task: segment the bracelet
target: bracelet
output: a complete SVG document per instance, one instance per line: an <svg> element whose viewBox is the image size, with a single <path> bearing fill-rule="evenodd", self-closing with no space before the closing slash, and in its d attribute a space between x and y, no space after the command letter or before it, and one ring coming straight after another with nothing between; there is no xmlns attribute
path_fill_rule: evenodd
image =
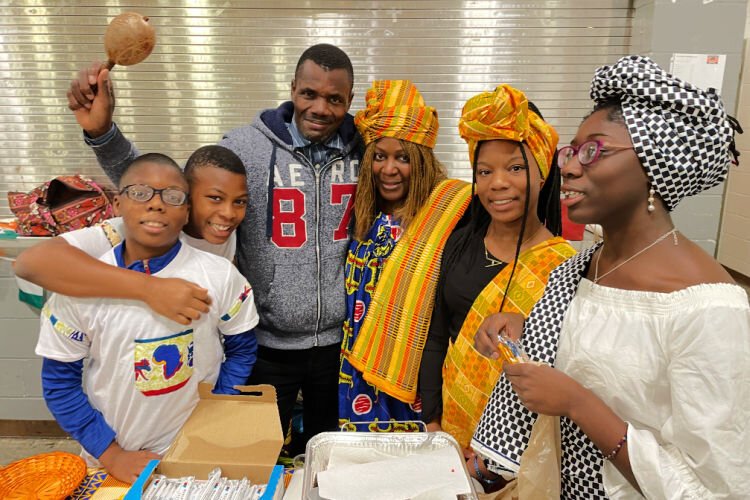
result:
<svg viewBox="0 0 750 500"><path fill-rule="evenodd" d="M604 460L608 460L609 461L613 460L625 444L626 444L627 440L627 432L626 432L614 448L608 455L604 456Z"/></svg>
<svg viewBox="0 0 750 500"><path fill-rule="evenodd" d="M502 476L499 476L494 479L489 478L482 473L480 469L477 455L474 456L473 464L475 472L480 483L486 488L492 487L498 483L502 479ZM485 464L486 467L486 461Z"/></svg>

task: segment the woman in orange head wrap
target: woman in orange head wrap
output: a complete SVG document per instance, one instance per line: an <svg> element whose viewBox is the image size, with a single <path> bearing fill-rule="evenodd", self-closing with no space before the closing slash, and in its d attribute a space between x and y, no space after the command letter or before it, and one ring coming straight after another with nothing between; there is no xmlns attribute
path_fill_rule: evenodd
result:
<svg viewBox="0 0 750 500"><path fill-rule="evenodd" d="M485 317L500 310L527 315L542 293L550 271L575 252L560 236L559 174L553 163L558 137L556 132L528 102L523 93L507 85L501 85L492 92L486 92L469 99L463 109L459 125L459 133L467 141L472 165L475 195L472 200L469 223L455 231L446 245L434 312L420 375L420 386L423 402L423 417L431 429L442 429L450 433L466 448L490 393L502 369L502 362L483 357L473 349L473 333Z"/></svg>
<svg viewBox="0 0 750 500"><path fill-rule="evenodd" d="M470 188L465 182L445 179L445 171L433 154L438 129L437 110L426 105L419 91L408 80L375 81L366 95L366 107L356 115L355 122L366 144L356 190L354 236L349 248L346 265L347 318L345 322L339 383L339 421L357 429L356 422L381 422L370 426L369 430L392 430L395 421L418 420L420 405L416 397L418 371L432 310L434 291L438 279L440 258L445 241L468 205Z"/></svg>

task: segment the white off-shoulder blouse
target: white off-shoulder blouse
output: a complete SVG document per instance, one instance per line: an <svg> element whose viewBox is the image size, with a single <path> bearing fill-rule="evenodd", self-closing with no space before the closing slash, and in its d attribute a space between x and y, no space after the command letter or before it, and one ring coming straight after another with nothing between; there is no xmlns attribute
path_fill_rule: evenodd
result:
<svg viewBox="0 0 750 500"><path fill-rule="evenodd" d="M644 496L649 499L750 498L750 308L747 295L741 287L728 284L704 284L671 293L642 292L603 287L583 278L564 319L555 366L592 391L628 424L628 450L632 469ZM611 499L642 498L611 463L607 462L603 470L604 487Z"/></svg>

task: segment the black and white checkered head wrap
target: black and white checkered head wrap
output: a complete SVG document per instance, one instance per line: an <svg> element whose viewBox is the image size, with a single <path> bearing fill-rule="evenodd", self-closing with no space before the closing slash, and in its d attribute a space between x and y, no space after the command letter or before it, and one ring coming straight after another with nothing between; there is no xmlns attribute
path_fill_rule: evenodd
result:
<svg viewBox="0 0 750 500"><path fill-rule="evenodd" d="M590 91L591 98L597 103L615 99L620 101L624 118L636 153L646 171L652 186L671 212L684 197L697 194L718 184L725 178L730 163L735 161L738 154L734 147L734 130L742 131L736 121L727 115L722 102L714 89L702 90L667 73L649 58L641 56L626 56L612 66L604 66L596 70Z"/></svg>

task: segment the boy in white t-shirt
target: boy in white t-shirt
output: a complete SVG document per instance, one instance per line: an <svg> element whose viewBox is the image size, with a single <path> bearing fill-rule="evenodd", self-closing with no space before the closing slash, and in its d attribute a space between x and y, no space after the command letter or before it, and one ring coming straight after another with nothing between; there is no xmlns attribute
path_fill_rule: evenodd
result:
<svg viewBox="0 0 750 500"><path fill-rule="evenodd" d="M207 310L210 300L205 289L187 281L176 279L157 280L146 275L133 273L107 265L96 260L122 240L124 234L122 219L118 217L95 226L67 233L32 247L19 256L14 266L17 277L34 283L50 291L78 297L101 297L135 299L147 303L155 312L186 325ZM200 147L190 156L185 166L185 175L190 185L190 214L188 222L180 236L182 241L196 248L221 256L233 262L236 249L236 228L244 217L247 204L246 172L241 160L229 149L216 145Z"/></svg>
<svg viewBox="0 0 750 500"><path fill-rule="evenodd" d="M102 464L116 479L132 482L150 459L164 453L198 401L198 382L215 382L215 392L236 393L234 386L245 383L255 361L257 343L252 330L258 322L251 286L228 260L193 248L179 241L180 233L188 218L188 184L176 163L164 155L148 154L135 159L122 178L114 206L122 219L127 238L99 259L107 265L164 278L177 278L193 282L207 291L213 299L208 311L188 327L155 314L141 301L117 299L87 299L53 295L44 308L36 353L43 357L42 384L45 401L62 428L80 442L90 465Z"/></svg>

